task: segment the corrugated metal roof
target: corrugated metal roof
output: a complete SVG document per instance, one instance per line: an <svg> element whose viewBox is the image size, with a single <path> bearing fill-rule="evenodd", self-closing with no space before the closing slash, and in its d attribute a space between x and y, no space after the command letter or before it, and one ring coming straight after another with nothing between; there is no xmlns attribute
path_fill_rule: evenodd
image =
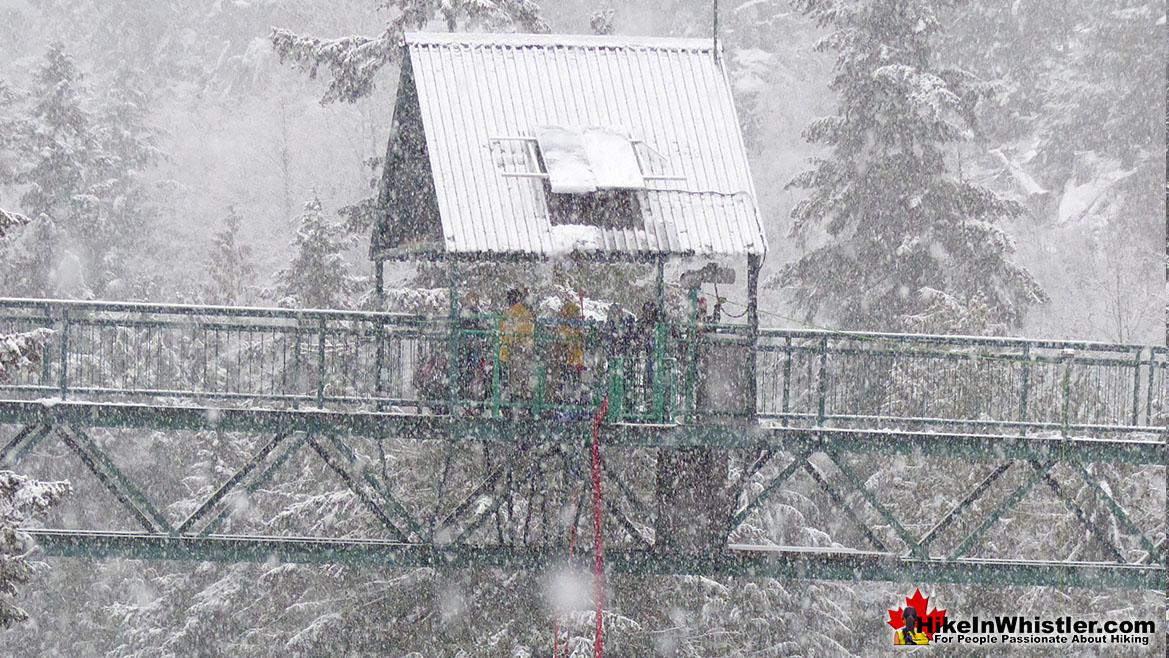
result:
<svg viewBox="0 0 1169 658"><path fill-rule="evenodd" d="M725 70L714 61L709 40L585 36L411 33L404 37L417 91L447 252L555 254L571 251L600 251L649 254L763 254L767 248L745 151ZM551 225L543 179L503 174L525 172L532 153L535 129L542 125L619 127L637 141L647 188L636 191L645 229L596 228L594 239L580 240L580 234Z"/></svg>

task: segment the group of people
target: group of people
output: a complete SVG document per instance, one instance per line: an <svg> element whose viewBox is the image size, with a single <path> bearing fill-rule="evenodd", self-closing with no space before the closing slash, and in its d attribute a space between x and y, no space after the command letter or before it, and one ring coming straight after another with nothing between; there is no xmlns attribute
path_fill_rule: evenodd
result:
<svg viewBox="0 0 1169 658"><path fill-rule="evenodd" d="M614 357L628 357L621 362L630 364L644 361L644 366L628 368L628 374L638 381L650 382L653 376L655 341L664 339L664 314L654 301L645 302L638 317L612 304L603 323L591 325L585 321L579 300L572 298L561 299L552 319L537 319L524 291L514 287L506 292L504 308L496 318L484 313L478 296L471 292L463 298L457 334L456 364L445 376L438 372L442 367L433 367L431 381L419 383L420 393L433 399L448 399L447 376L455 373L458 378L454 391L459 399L471 403L492 401L495 390L495 360L499 363L499 400L502 405L512 408L528 408L542 385L544 405L568 409L587 404L587 383ZM468 404L469 414L479 405Z"/></svg>

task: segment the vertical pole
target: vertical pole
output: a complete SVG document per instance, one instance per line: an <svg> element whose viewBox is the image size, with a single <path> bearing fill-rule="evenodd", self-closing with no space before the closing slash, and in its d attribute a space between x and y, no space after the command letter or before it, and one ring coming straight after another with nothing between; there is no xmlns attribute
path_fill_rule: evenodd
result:
<svg viewBox="0 0 1169 658"><path fill-rule="evenodd" d="M448 399L450 400L449 413L454 417L456 410L454 405L458 394L458 340L459 312L457 259L452 255L448 262L449 314L448 341L447 349L448 355Z"/></svg>
<svg viewBox="0 0 1169 658"><path fill-rule="evenodd" d="M1140 399L1140 383L1141 359L1144 348L1136 348L1133 367L1134 368L1132 422L1133 427L1137 425L1139 421Z"/></svg>
<svg viewBox="0 0 1169 658"><path fill-rule="evenodd" d="M787 414L790 409L790 387L792 367L792 339L790 335L785 339L785 358L783 382L782 413ZM787 420L785 415L784 423L786 424Z"/></svg>
<svg viewBox="0 0 1169 658"><path fill-rule="evenodd" d="M1148 376L1146 392L1145 424L1149 426L1153 425L1153 419L1152 408L1154 393L1155 377L1157 365L1156 360L1156 353L1151 347L1149 351L1148 368Z"/></svg>
<svg viewBox="0 0 1169 658"><path fill-rule="evenodd" d="M298 312L296 320L294 352L294 387L293 408L299 408L299 399L305 392L304 386L307 380L303 375L301 360L302 326L302 317ZM208 361L205 346L204 366L205 370L204 377L206 381L206 366ZM204 341L206 345L206 333L205 331Z"/></svg>
<svg viewBox="0 0 1169 658"><path fill-rule="evenodd" d="M690 288L688 297L690 306L687 348L687 359L685 375L685 402L686 422L691 422L695 411L696 366L699 348L698 343L699 337L697 328L698 316L698 288Z"/></svg>
<svg viewBox="0 0 1169 658"><path fill-rule="evenodd" d="M377 303L377 311L384 311L384 283L383 279L384 271L384 261L379 260L374 263L375 293L375 299Z"/></svg>
<svg viewBox="0 0 1169 658"><path fill-rule="evenodd" d="M712 55L717 63L718 61L718 42L719 20L719 11L718 0L713 0L712 40Z"/></svg>
<svg viewBox="0 0 1169 658"><path fill-rule="evenodd" d="M664 257L658 257L656 260L656 298L658 309L664 309L665 303L664 280ZM583 312L583 304L582 309Z"/></svg>
<svg viewBox="0 0 1169 658"><path fill-rule="evenodd" d="M662 322L657 322L654 327L653 349L652 392L652 411L655 421L664 422L665 379L664 375L666 327Z"/></svg>
<svg viewBox="0 0 1169 658"><path fill-rule="evenodd" d="M66 399L67 393L68 336L69 328L69 310L66 308L62 310L61 335L59 343L60 347L60 361L59 388L60 396L62 400Z"/></svg>
<svg viewBox="0 0 1169 658"><path fill-rule="evenodd" d="M655 334L653 340L652 370L653 378L653 403L655 419L659 422L663 421L664 400L662 387L665 373L665 343L669 334L662 323L666 322L665 305L664 268L665 260L664 256L658 256L655 261L656 267L656 306L659 312L659 321L654 328Z"/></svg>
<svg viewBox="0 0 1169 658"><path fill-rule="evenodd" d="M594 581L595 615L594 658L602 658L603 616L603 583L604 579L602 557L601 522L601 472L599 448L599 426L606 414L608 401L606 397L602 402L593 422L591 449L592 465L594 540Z"/></svg>
<svg viewBox="0 0 1169 658"><path fill-rule="evenodd" d="M318 376L317 399L318 407L323 407L324 400L326 357L326 340L327 318L323 313L320 317L318 329Z"/></svg>
<svg viewBox="0 0 1169 658"><path fill-rule="evenodd" d="M532 404L532 418L539 419L546 404L547 372L548 368L546 359L538 358L535 360L537 379ZM538 319L534 319L532 337L534 354L540 354L539 349L541 342L541 325Z"/></svg>
<svg viewBox="0 0 1169 658"><path fill-rule="evenodd" d="M376 409L381 410L383 405L380 400L383 396L383 380L382 376L384 365L385 353L384 321L379 319L374 322L373 333L375 347L374 392L377 399ZM381 312L385 310L383 272L383 261L379 260L375 262L375 295L376 311Z"/></svg>
<svg viewBox="0 0 1169 658"><path fill-rule="evenodd" d="M825 419L826 412L827 378L826 365L827 367L828 335L826 334L821 338L820 352L819 356L820 358L818 382L818 402L817 425L822 425Z"/></svg>
<svg viewBox="0 0 1169 658"><path fill-rule="evenodd" d="M1032 359L1030 353L1031 347L1031 343L1024 343L1022 356L1023 360L1023 367L1021 387L1021 393L1019 414L1018 418L1020 423L1026 423L1028 412L1029 383ZM1020 434L1025 436L1026 430L1025 425L1020 428Z"/></svg>
<svg viewBox="0 0 1169 658"><path fill-rule="evenodd" d="M756 419L757 409L758 379L758 345L759 329L758 306L758 278L761 265L759 255L748 255L747 266L747 316L750 351L748 366L748 413L752 419Z"/></svg>
<svg viewBox="0 0 1169 658"><path fill-rule="evenodd" d="M1070 412L1070 376L1075 354L1074 349L1064 349L1063 354L1065 359L1065 363L1063 377L1063 399L1062 412L1063 436L1066 438L1069 432Z"/></svg>

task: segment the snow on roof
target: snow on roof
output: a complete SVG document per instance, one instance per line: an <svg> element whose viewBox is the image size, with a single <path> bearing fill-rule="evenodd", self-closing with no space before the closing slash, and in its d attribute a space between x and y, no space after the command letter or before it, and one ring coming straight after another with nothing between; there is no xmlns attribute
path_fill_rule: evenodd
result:
<svg viewBox="0 0 1169 658"><path fill-rule="evenodd" d="M638 254L740 255L765 253L766 241L728 80L721 63L714 59L710 40L611 36L413 33L405 35L404 76L411 75L417 96L441 225L442 247L446 253L555 255L566 251ZM547 183L539 164L537 134L543 126L609 127L629 137L644 178L644 188L624 192L635 195L643 226L591 226L581 231L554 225L549 210ZM378 243L380 232L376 230L372 254L403 246Z"/></svg>

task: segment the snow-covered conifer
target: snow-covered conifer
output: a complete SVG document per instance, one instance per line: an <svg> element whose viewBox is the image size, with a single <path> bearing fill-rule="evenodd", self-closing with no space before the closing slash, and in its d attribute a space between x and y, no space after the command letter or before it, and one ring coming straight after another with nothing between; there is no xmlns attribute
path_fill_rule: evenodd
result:
<svg viewBox="0 0 1169 658"><path fill-rule="evenodd" d="M966 137L973 104L981 90L962 72L937 66L933 49L940 32L935 3L924 1L857 0L845 3L803 0L796 4L832 31L819 45L838 54L831 88L839 94L838 113L810 123L805 134L809 141L827 146L827 156L813 159L813 168L797 176L789 185L812 192L793 209L795 236L809 237L814 226L827 231L826 242L784 268L779 281L790 287L809 320L827 317L842 327L885 330L984 331L1016 326L1029 306L1046 298L1029 272L1012 260L1013 242L998 223L1021 212L1018 206L949 171L943 148Z"/></svg>
<svg viewBox="0 0 1169 658"><path fill-rule="evenodd" d="M213 236L213 244L208 267L211 282L208 293L210 299L214 304L237 305L248 301L255 272L251 259L251 249L248 245L239 243L240 218L233 205L224 219L224 228Z"/></svg>
<svg viewBox="0 0 1169 658"><path fill-rule="evenodd" d="M340 223L331 221L325 216L320 199L315 197L305 205L305 209L299 219L299 226L291 245L295 253L288 266L280 271L277 276L282 305L304 308L345 308L349 306L350 296L356 289L356 282L349 272L348 265L343 257L343 252L350 246L351 238Z"/></svg>
<svg viewBox="0 0 1169 658"><path fill-rule="evenodd" d="M29 519L45 513L71 492L69 482L41 482L7 471L0 471L0 625L6 628L27 619L27 614L15 603L19 586L28 583L38 570L39 565L31 559L35 545L30 535L21 529Z"/></svg>
<svg viewBox="0 0 1169 658"><path fill-rule="evenodd" d="M532 0L499 0L492 2L481 2L474 0L393 0L378 4L382 8L398 10L396 16L389 21L384 32L375 37L353 36L329 40L300 35L281 29L273 29L270 39L281 60L288 60L314 78L322 67L328 70L331 80L322 102L344 101L351 102L370 93L374 85L374 76L386 64L395 60L402 35L407 30L423 28L433 21L442 20L450 31L549 32L549 27L542 17L537 3Z"/></svg>

